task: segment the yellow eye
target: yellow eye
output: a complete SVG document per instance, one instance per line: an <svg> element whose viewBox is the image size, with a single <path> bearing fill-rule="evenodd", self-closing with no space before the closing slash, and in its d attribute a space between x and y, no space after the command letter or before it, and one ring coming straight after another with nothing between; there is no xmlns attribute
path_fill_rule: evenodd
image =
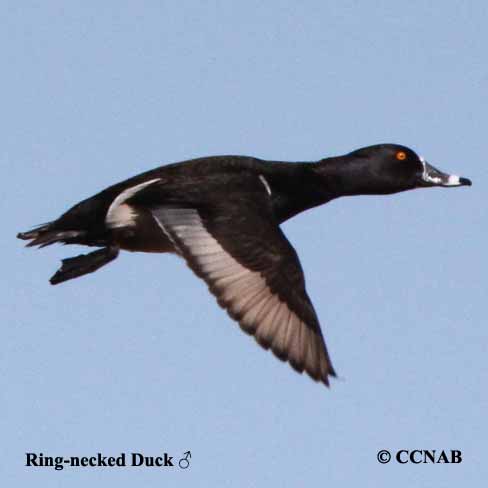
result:
<svg viewBox="0 0 488 488"><path fill-rule="evenodd" d="M406 159L407 157L406 153L404 151L400 151L396 153L396 159L402 161Z"/></svg>

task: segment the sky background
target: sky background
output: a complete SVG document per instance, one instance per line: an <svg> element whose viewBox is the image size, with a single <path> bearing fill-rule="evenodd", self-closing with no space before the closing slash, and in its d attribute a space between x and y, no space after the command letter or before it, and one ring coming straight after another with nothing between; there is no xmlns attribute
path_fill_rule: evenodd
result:
<svg viewBox="0 0 488 488"><path fill-rule="evenodd" d="M207 1L1 2L0 54L2 60L0 130L2 249L0 360L0 478L4 486L232 487L335 486L434 487L483 486L487 478L487 246L488 6L486 2L295 1ZM278 160L315 160L384 141L407 144L438 168L472 178L472 188L419 190L391 196L344 198L298 216L282 226L301 258L307 281L339 379L327 389L298 374L256 345L216 304L203 283L175 256L123 253L116 262L93 274L53 288L48 282L63 258L85 252L83 248L53 246L40 251L24 248L15 233L55 218L75 203L120 180L161 164L207 155L242 154ZM155 456L167 452L177 457L191 449L190 469L94 468L24 468L26 451L62 456L111 455L135 451ZM380 449L459 449L464 454L461 465L379 464L375 457Z"/></svg>

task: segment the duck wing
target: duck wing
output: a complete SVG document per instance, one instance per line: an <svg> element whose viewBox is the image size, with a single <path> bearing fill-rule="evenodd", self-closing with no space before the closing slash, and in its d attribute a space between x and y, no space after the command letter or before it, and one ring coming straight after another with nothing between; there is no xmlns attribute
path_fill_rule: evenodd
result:
<svg viewBox="0 0 488 488"><path fill-rule="evenodd" d="M272 351L278 358L289 363L298 372L305 372L313 379L329 385L328 377L335 375L324 341L317 316L306 291L303 272L296 252L276 222L268 200L264 197L243 200L232 196L219 204L207 204L198 208L187 208L183 205L160 206L150 209L158 224L193 271L205 281L219 303L246 333L252 334L261 346Z"/></svg>

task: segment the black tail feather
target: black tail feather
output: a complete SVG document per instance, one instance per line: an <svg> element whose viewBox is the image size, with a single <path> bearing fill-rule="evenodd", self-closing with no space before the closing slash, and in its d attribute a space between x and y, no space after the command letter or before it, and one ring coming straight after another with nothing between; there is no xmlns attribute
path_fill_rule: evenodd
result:
<svg viewBox="0 0 488 488"><path fill-rule="evenodd" d="M26 247L40 246L41 248L56 242L67 243L73 242L73 240L84 235L85 231L69 230L56 230L54 224L55 223L46 223L30 231L18 233L17 238L24 240L30 240L31 242L27 243Z"/></svg>
<svg viewBox="0 0 488 488"><path fill-rule="evenodd" d="M95 271L115 259L118 255L119 251L119 247L106 247L90 253L62 260L62 267L50 278L50 284L55 285L63 282Z"/></svg>
<svg viewBox="0 0 488 488"><path fill-rule="evenodd" d="M48 223L41 224L34 228L29 231L24 232L20 232L17 234L17 238L24 240L29 240L34 239L44 232L48 231L52 226L52 222L48 222Z"/></svg>

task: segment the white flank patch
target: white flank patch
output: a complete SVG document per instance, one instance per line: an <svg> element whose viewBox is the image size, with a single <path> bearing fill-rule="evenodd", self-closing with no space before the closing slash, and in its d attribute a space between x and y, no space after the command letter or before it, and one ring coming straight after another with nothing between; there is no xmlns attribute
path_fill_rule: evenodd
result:
<svg viewBox="0 0 488 488"><path fill-rule="evenodd" d="M161 179L159 177L128 188L122 192L114 199L109 208L106 215L105 221L108 227L112 228L116 228L130 226L135 224L136 213L130 205L123 203L126 201L138 192L149 185Z"/></svg>
<svg viewBox="0 0 488 488"><path fill-rule="evenodd" d="M135 224L136 211L135 213L134 208L127 204L119 204L109 212L111 214L107 213L106 224L111 228L117 228L130 226Z"/></svg>
<svg viewBox="0 0 488 488"><path fill-rule="evenodd" d="M260 180L263 184L269 196L270 195L271 197L272 191L271 193L271 189L266 179L263 175L259 175L259 178Z"/></svg>
<svg viewBox="0 0 488 488"><path fill-rule="evenodd" d="M265 348L270 348L280 357L291 362L298 371L306 370L312 377L318 379L327 377L328 366L320 337L312 330L270 289L261 273L247 269L223 249L219 243L205 228L197 211L192 209L159 208L152 211L153 215L165 234L173 243L178 252L185 255L192 267L200 272L223 307L239 319L240 326L247 332L253 334L258 342Z"/></svg>

